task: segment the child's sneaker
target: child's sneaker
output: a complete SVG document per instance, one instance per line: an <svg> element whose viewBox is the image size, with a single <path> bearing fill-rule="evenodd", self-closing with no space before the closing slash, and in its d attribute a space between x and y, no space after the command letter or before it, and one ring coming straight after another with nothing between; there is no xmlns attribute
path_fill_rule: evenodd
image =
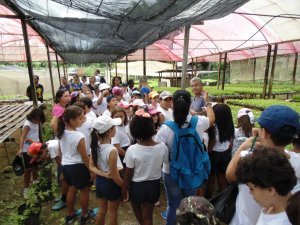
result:
<svg viewBox="0 0 300 225"><path fill-rule="evenodd" d="M89 210L87 214L87 216L81 216L80 221L80 225L84 225L90 220L96 217L97 216L98 210L96 207L97 210L93 209L94 210Z"/></svg>
<svg viewBox="0 0 300 225"><path fill-rule="evenodd" d="M55 204L56 203L58 202L62 199L62 195L59 196L54 199Z"/></svg>
<svg viewBox="0 0 300 225"><path fill-rule="evenodd" d="M57 211L62 209L66 207L66 202L65 202L61 200L60 201L54 204L52 208L53 211Z"/></svg>
<svg viewBox="0 0 300 225"><path fill-rule="evenodd" d="M71 216L66 216L65 219L65 224L68 225L72 224L76 219L76 214L75 213Z"/></svg>
<svg viewBox="0 0 300 225"><path fill-rule="evenodd" d="M164 212L160 212L162 213L160 214L163 219L166 220L167 215L167 211L162 211Z"/></svg>

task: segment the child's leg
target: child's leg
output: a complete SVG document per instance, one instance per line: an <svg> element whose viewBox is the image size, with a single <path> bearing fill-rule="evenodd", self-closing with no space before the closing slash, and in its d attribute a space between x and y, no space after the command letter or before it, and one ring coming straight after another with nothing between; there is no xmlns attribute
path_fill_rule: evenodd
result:
<svg viewBox="0 0 300 225"><path fill-rule="evenodd" d="M88 212L89 198L89 193L90 191L89 186L86 187L80 190L80 203L82 211L82 215L85 216L86 216Z"/></svg>
<svg viewBox="0 0 300 225"><path fill-rule="evenodd" d="M142 206L142 223L140 224L145 225L153 225L153 214L154 204L152 203L143 203Z"/></svg>
<svg viewBox="0 0 300 225"><path fill-rule="evenodd" d="M100 198L99 201L99 211L96 218L96 225L104 225L105 223L105 218L107 211L108 204L107 200L103 199L105 198Z"/></svg>
<svg viewBox="0 0 300 225"><path fill-rule="evenodd" d="M135 215L139 223L139 224L143 224L142 208L141 204L137 203L131 202L131 205L133 209Z"/></svg>
<svg viewBox="0 0 300 225"><path fill-rule="evenodd" d="M74 209L75 202L77 190L75 187L76 186L70 186L67 194L67 214L68 216L72 216L73 215L75 210Z"/></svg>
<svg viewBox="0 0 300 225"><path fill-rule="evenodd" d="M24 188L28 188L30 183L31 175L31 170L32 172L31 168L27 168L26 170L25 168L24 175Z"/></svg>
<svg viewBox="0 0 300 225"><path fill-rule="evenodd" d="M38 177L38 171L37 167L33 167L32 170L32 175L33 181L36 181Z"/></svg>
<svg viewBox="0 0 300 225"><path fill-rule="evenodd" d="M118 223L118 211L120 200L115 200L117 201L108 201L108 209L107 213L109 222L108 225L117 225Z"/></svg>

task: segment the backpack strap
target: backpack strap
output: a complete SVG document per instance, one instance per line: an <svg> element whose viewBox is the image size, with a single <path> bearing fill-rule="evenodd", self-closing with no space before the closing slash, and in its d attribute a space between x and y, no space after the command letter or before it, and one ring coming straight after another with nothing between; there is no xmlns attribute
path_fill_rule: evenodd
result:
<svg viewBox="0 0 300 225"><path fill-rule="evenodd" d="M189 123L191 124L191 128L196 129L196 128L198 121L198 116L192 116L192 117Z"/></svg>
<svg viewBox="0 0 300 225"><path fill-rule="evenodd" d="M177 124L178 123L176 123L173 121L167 121L163 123L168 126L168 127L174 131L175 135L178 134L179 128Z"/></svg>

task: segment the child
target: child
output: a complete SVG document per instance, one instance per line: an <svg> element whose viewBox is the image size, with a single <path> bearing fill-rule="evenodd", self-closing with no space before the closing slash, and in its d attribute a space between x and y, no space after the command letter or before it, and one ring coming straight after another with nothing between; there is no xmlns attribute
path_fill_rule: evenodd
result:
<svg viewBox="0 0 300 225"><path fill-rule="evenodd" d="M125 200L129 184L131 183L131 194L130 198L132 207L139 224L153 225L153 211L155 203L159 200L160 194L160 186L161 170L163 162L167 164L169 155L167 146L163 143L155 142L152 138L155 132L153 121L149 113L145 112L143 109L139 109L135 114L130 124L130 131L132 136L136 139L138 143L129 147L125 155L124 162L126 165L126 169L124 181L124 185L122 189L122 195Z"/></svg>
<svg viewBox="0 0 300 225"><path fill-rule="evenodd" d="M111 144L112 144L117 148L119 155L120 158L123 164L123 161L127 148L131 145L131 140L129 128L128 124L128 120L127 115L124 109L119 107L117 107L112 113L112 118L119 118L123 121L122 122L119 126L116 126L116 134L111 140ZM125 166L124 163L123 166Z"/></svg>
<svg viewBox="0 0 300 225"><path fill-rule="evenodd" d="M209 155L211 162L212 167L211 172L210 178L209 178L206 190L206 198L210 199L215 188L215 177L216 177L221 191L227 187L227 183L225 175L227 167L231 159L231 144L233 140L234 136L234 126L230 107L226 104L220 103L213 106L214 114L215 112L215 126L214 126L208 130L209 138Z"/></svg>
<svg viewBox="0 0 300 225"><path fill-rule="evenodd" d="M106 99L107 103L107 108L103 113L102 115L106 115L111 117L111 114L115 109L118 103L118 102L115 96L111 95L112 96L108 96Z"/></svg>
<svg viewBox="0 0 300 225"><path fill-rule="evenodd" d="M157 108L159 105L159 96L158 92L154 91L153 91L151 92L150 92L148 96L149 96L150 103L149 107L150 106L153 108Z"/></svg>
<svg viewBox="0 0 300 225"><path fill-rule="evenodd" d="M249 188L254 200L263 207L257 222L256 225L291 225L285 211L289 197L291 196L291 191L297 182L295 172L288 159L285 153L281 152L274 148L260 147L262 148L255 148L253 152L240 159L237 166L236 174L238 182L246 184Z"/></svg>
<svg viewBox="0 0 300 225"><path fill-rule="evenodd" d="M89 159L86 148L86 142L83 134L75 129L79 128L85 122L85 116L83 110L76 106L68 106L63 115L59 120L57 132L57 136L59 140L60 153L62 161L62 173L67 184L68 184L69 188L67 195L67 209L66 224L70 224L75 221L76 215L74 207L77 190L80 190L80 203L82 211L81 218L81 224L85 224L89 220L96 216L94 212L88 210L89 198L89 189L91 177L88 169L89 167Z"/></svg>
<svg viewBox="0 0 300 225"><path fill-rule="evenodd" d="M92 119L96 119L97 118L96 114L92 111L93 104L91 99L87 97L82 97L84 98L80 98L79 102L82 102L84 104L85 108L84 111L85 109L85 115L92 118Z"/></svg>
<svg viewBox="0 0 300 225"><path fill-rule="evenodd" d="M237 116L238 120L237 122L237 126L235 129L235 137L233 142L232 153L230 154L234 155L234 154L239 147L245 140L251 136L252 136L252 129L254 125L254 116L251 110L247 108L243 108L239 110Z"/></svg>
<svg viewBox="0 0 300 225"><path fill-rule="evenodd" d="M39 108L35 108L27 115L27 119L26 119L22 129L22 133L20 139L19 151L18 151L17 155L23 156L25 169L24 174L24 188L23 192L25 196L29 186L31 178L31 174L34 182L37 180L37 167L36 163L34 163L30 164L31 158L27 153L28 151L29 146L34 142L38 142L40 141L39 136L39 123L44 123L46 120L43 110Z"/></svg>
<svg viewBox="0 0 300 225"><path fill-rule="evenodd" d="M97 175L96 178L96 195L99 200L99 212L96 221L96 225L104 225L106 220L106 213L108 216L108 225L118 225L118 210L121 197L121 188L123 185L123 181L119 175L119 171L123 169L123 167L119 157L117 149L111 144L110 145L111 138L115 136L116 131L115 126L120 125L122 122L120 118L113 119L109 116L103 115L94 120L93 124L92 139L91 143L92 159L90 165L90 170ZM105 175L104 171L105 172L109 173L109 177Z"/></svg>
<svg viewBox="0 0 300 225"><path fill-rule="evenodd" d="M161 125L162 124L161 119L159 115L160 115L160 114L159 110L158 112L156 108L149 108L148 111L151 116L151 117L153 120L153 121L155 128L155 132L156 134L159 129Z"/></svg>
<svg viewBox="0 0 300 225"><path fill-rule="evenodd" d="M118 103L121 102L122 98L123 100L123 89L119 87L115 87L112 89L112 93L116 98L118 102Z"/></svg>

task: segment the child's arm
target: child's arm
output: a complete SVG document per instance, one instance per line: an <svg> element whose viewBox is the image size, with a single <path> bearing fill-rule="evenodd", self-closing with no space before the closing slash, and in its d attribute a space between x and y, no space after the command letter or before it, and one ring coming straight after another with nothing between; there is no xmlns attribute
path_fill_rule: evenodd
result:
<svg viewBox="0 0 300 225"><path fill-rule="evenodd" d="M22 130L22 133L20 139L19 148L19 152L18 150L17 155L20 155L22 152L24 144L25 139L29 132L30 128L29 126L24 126Z"/></svg>
<svg viewBox="0 0 300 225"><path fill-rule="evenodd" d="M114 145L118 151L118 154L122 156L125 156L125 152L126 153L124 149L119 145L121 144L114 144Z"/></svg>
<svg viewBox="0 0 300 225"><path fill-rule="evenodd" d="M123 186L123 181L120 176L118 170L117 165L118 153L117 149L114 148L110 153L109 156L109 169L111 177L115 183L121 187Z"/></svg>
<svg viewBox="0 0 300 225"><path fill-rule="evenodd" d="M109 172L105 172L102 170L96 167L96 165L94 165L93 159L91 154L90 161L89 170L93 173L99 176L105 177L107 178L111 178L110 175L110 173Z"/></svg>
<svg viewBox="0 0 300 225"><path fill-rule="evenodd" d="M49 125L52 129L55 134L57 133L57 132L58 117L57 116L53 116L53 117Z"/></svg>
<svg viewBox="0 0 300 225"><path fill-rule="evenodd" d="M126 167L124 178L124 183L122 187L122 198L125 200L129 199L128 198L128 189L129 185L132 180L134 173L134 168L130 168Z"/></svg>
<svg viewBox="0 0 300 225"><path fill-rule="evenodd" d="M82 138L79 142L77 148L77 149L81 156L82 160L87 168L89 169L89 164L90 166L89 159L89 158L87 154L86 146L85 142L85 138Z"/></svg>

